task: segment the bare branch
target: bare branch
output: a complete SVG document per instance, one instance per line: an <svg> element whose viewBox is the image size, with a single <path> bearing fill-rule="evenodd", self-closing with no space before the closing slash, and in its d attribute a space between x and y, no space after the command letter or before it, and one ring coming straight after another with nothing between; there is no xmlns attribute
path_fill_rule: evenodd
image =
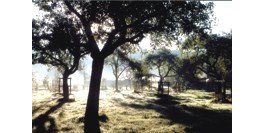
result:
<svg viewBox="0 0 264 133"><path fill-rule="evenodd" d="M121 75L129 66L126 66L118 75L117 77L119 78Z"/></svg>

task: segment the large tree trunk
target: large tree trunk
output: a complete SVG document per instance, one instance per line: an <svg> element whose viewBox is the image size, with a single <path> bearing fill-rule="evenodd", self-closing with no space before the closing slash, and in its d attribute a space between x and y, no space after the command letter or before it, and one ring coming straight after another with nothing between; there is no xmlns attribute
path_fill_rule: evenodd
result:
<svg viewBox="0 0 264 133"><path fill-rule="evenodd" d="M69 93L68 80L69 75L66 71L63 75L63 100L65 101L69 100Z"/></svg>
<svg viewBox="0 0 264 133"><path fill-rule="evenodd" d="M90 83L89 90L88 98L87 103L85 115L84 132L87 133L96 133L100 132L98 116L99 107L99 103L100 85L103 68L104 63L104 59L98 58L94 58L93 60L92 67L92 71Z"/></svg>

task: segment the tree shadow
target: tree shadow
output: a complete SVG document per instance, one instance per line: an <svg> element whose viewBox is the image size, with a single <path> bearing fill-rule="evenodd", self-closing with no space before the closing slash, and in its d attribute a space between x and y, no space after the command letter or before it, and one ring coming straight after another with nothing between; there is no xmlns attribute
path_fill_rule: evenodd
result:
<svg viewBox="0 0 264 133"><path fill-rule="evenodd" d="M41 109L48 106L50 102L54 101L55 100L54 99L50 100L46 101L47 100L38 102L38 105L40 106L37 106L33 105L32 108L32 115L33 115Z"/></svg>
<svg viewBox="0 0 264 133"><path fill-rule="evenodd" d="M55 120L52 116L48 116L59 108L63 106L66 102L70 102L68 101L64 101L59 99L57 104L53 106L43 114L39 115L39 116L32 120L32 125L33 133L37 133L52 132L56 132L58 131L57 126Z"/></svg>
<svg viewBox="0 0 264 133"><path fill-rule="evenodd" d="M184 100L177 97L174 97L167 94L155 94L158 99L153 101L148 101L148 102L164 106L177 104L181 103L178 101L182 100Z"/></svg>
<svg viewBox="0 0 264 133"><path fill-rule="evenodd" d="M232 132L232 114L230 111L224 110L212 110L200 107L191 107L184 105L180 105L180 100L185 100L175 97L174 97L167 95L157 95L158 99L150 101L148 101L148 103L144 105L140 104L128 103L121 102L121 106L128 106L137 109L147 109L154 110L159 113L162 114L161 118L164 118L170 120L170 124L174 124L178 123L181 124L186 125L185 131L188 133L227 133Z"/></svg>
<svg viewBox="0 0 264 133"><path fill-rule="evenodd" d="M99 121L102 122L106 123L109 119L109 118L106 114L102 114L98 116ZM86 117L83 116L78 118L77 119L77 123L84 123L85 119L84 118Z"/></svg>
<svg viewBox="0 0 264 133"><path fill-rule="evenodd" d="M105 114L101 114L103 115L99 115L99 121L103 122L107 122L109 119L107 115Z"/></svg>

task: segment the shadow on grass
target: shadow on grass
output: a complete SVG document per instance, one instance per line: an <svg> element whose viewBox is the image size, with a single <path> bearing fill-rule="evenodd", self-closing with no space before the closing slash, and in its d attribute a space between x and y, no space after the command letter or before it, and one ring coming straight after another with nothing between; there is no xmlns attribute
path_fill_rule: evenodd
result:
<svg viewBox="0 0 264 133"><path fill-rule="evenodd" d="M63 106L66 102L73 102L71 101L64 101L60 99L59 99L57 104L49 108L49 110L45 112L46 113L40 115L34 119L32 121L32 125L33 133L37 133L50 132L56 132L58 131L57 126L55 120L52 116L48 116L59 108Z"/></svg>
<svg viewBox="0 0 264 133"><path fill-rule="evenodd" d="M98 118L100 122L104 122L104 123L108 121L109 119L107 115L105 114L101 114L103 115L99 115ZM77 120L78 123L84 123L84 115L83 117L79 117Z"/></svg>
<svg viewBox="0 0 264 133"><path fill-rule="evenodd" d="M103 122L107 122L109 119L107 115L105 114L101 114L103 115L99 115L99 121Z"/></svg>
<svg viewBox="0 0 264 133"><path fill-rule="evenodd" d="M33 115L37 112L43 108L47 107L48 106L50 102L55 101L53 100L50 100L46 101L42 101L37 103L41 106L37 106L33 105L32 108L32 115Z"/></svg>
<svg viewBox="0 0 264 133"><path fill-rule="evenodd" d="M184 129L188 133L227 133L232 132L232 115L230 111L216 110L211 110L199 107L189 107L184 105L180 105L180 100L184 100L179 98L166 95L157 95L158 99L156 100L149 101L148 104L143 105L141 104L133 104L121 103L121 106L128 106L137 109L149 109L154 110L159 113L162 114L162 118L164 118L170 120L171 124L179 123L188 126Z"/></svg>

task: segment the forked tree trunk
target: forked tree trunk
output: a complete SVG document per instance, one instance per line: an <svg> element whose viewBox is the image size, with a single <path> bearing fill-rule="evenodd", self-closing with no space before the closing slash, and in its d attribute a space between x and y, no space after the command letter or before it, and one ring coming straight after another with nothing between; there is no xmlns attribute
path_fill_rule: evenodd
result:
<svg viewBox="0 0 264 133"><path fill-rule="evenodd" d="M65 101L69 100L69 93L68 80L69 74L68 73L64 73L63 76L63 100Z"/></svg>
<svg viewBox="0 0 264 133"><path fill-rule="evenodd" d="M100 85L103 68L104 63L104 59L98 58L94 58L93 60L92 67L92 71L90 83L89 90L88 98L87 103L85 114L84 127L84 132L87 133L96 133L100 132L98 116L99 107L99 103Z"/></svg>

